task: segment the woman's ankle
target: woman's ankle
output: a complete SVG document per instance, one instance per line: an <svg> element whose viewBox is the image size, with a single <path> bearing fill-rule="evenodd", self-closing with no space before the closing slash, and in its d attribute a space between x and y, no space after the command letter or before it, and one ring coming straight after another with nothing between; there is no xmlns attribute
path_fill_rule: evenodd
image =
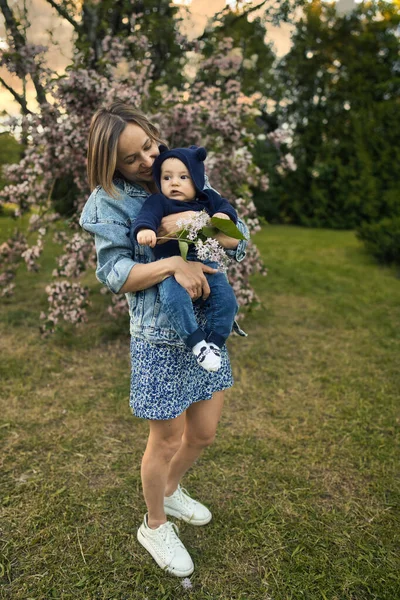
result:
<svg viewBox="0 0 400 600"><path fill-rule="evenodd" d="M173 484L171 485L167 485L165 491L165 497L168 497L172 495L177 489L178 485L177 484Z"/></svg>
<svg viewBox="0 0 400 600"><path fill-rule="evenodd" d="M147 524L150 529L156 529L167 522L167 519L165 515L163 518L151 518L148 514L147 519Z"/></svg>

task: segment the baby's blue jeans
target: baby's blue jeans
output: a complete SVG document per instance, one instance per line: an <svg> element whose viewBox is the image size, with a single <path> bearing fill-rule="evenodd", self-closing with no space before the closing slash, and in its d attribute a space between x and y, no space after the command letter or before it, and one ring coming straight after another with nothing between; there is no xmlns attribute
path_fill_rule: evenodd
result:
<svg viewBox="0 0 400 600"><path fill-rule="evenodd" d="M205 274L211 290L209 297L205 300L199 299L195 301L196 305L203 305L206 319L204 330L200 328L194 315L193 304L188 292L171 276L164 280L159 285L161 304L175 330L188 347L191 348L204 339L215 344L221 348L231 333L238 306L234 292L225 274L221 272L211 274ZM208 266L217 267L215 263L207 262Z"/></svg>

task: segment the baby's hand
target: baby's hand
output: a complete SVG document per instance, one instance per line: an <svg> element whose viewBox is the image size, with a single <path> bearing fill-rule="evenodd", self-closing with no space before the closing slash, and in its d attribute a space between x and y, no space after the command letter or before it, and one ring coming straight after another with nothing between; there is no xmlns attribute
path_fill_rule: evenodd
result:
<svg viewBox="0 0 400 600"><path fill-rule="evenodd" d="M153 249L156 244L156 236L155 232L149 229L143 229L138 232L137 237L138 244L150 246Z"/></svg>
<svg viewBox="0 0 400 600"><path fill-rule="evenodd" d="M227 214L223 213L215 213L215 214L211 216L223 219L228 219L229 221L230 217Z"/></svg>

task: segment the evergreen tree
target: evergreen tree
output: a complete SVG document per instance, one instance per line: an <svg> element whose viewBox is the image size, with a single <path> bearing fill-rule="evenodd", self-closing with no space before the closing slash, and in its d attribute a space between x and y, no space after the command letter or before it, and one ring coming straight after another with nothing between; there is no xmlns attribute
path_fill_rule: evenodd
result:
<svg viewBox="0 0 400 600"><path fill-rule="evenodd" d="M400 84L398 55L400 46L397 31L400 20L399 8L387 2L363 3L349 15L338 17L333 6L314 0L305 10L294 32L292 49L278 66L286 89L286 97L280 108L279 116L290 124L294 131L294 142L292 150L296 158L297 170L286 176L282 193L283 182L275 188L275 198L270 198L269 203L279 206L278 213L289 220L307 225L343 228L354 228L363 220L373 221L399 211L400 184L393 168L400 158L400 123L396 116ZM268 219L271 211L265 211Z"/></svg>

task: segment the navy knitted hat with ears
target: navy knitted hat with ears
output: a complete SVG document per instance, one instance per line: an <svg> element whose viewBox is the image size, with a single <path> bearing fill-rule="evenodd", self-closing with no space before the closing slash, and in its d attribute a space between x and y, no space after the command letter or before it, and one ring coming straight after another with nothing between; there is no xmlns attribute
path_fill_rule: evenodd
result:
<svg viewBox="0 0 400 600"><path fill-rule="evenodd" d="M160 154L155 160L153 164L153 176L158 188L161 192L161 167L164 161L169 158L176 158L180 160L184 163L188 170L192 179L197 192L199 193L203 191L205 180L205 176L204 161L207 155L205 147L191 146L188 148L178 148L169 150L165 145L160 145L159 148Z"/></svg>

